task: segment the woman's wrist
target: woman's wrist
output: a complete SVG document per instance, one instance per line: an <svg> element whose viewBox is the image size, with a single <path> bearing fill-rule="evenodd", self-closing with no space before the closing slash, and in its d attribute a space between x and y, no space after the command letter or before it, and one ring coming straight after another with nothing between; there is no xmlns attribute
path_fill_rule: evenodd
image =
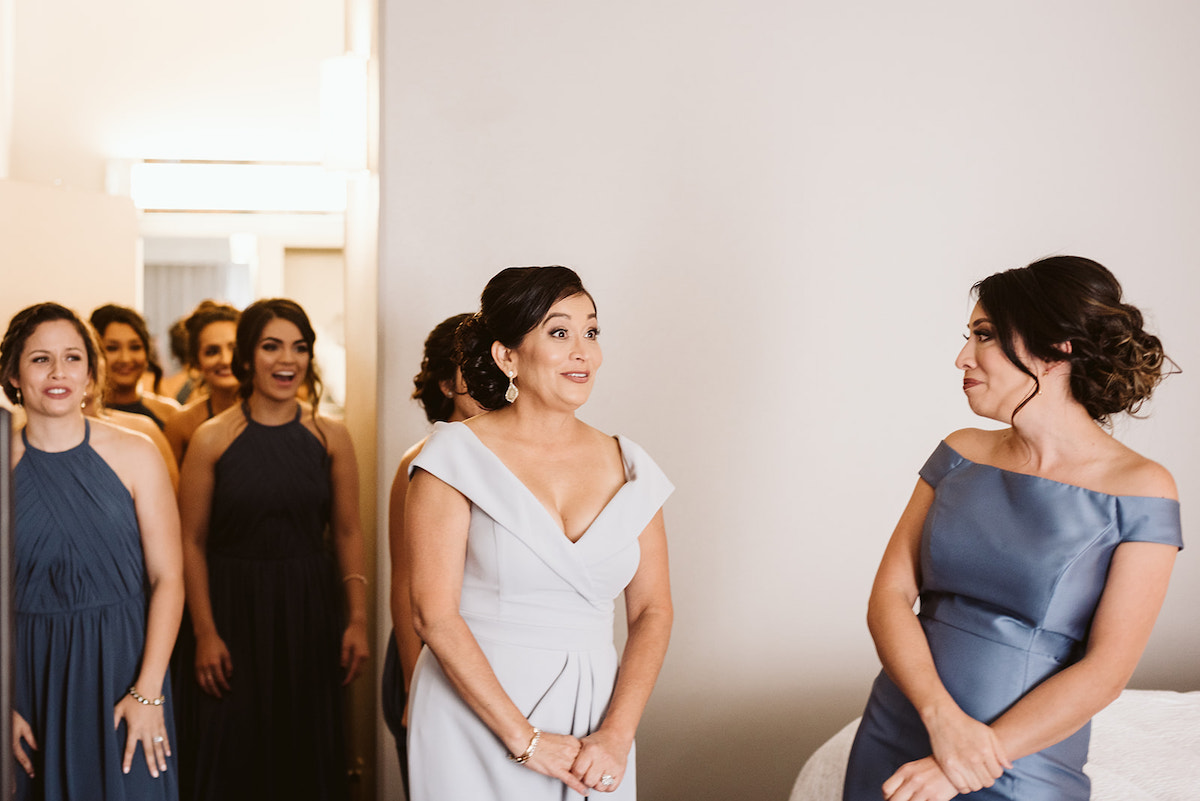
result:
<svg viewBox="0 0 1200 801"><path fill-rule="evenodd" d="M502 738L509 755L519 756L524 753L533 739L536 727L526 721L521 725L515 727ZM538 728L539 738L541 733Z"/></svg>
<svg viewBox="0 0 1200 801"><path fill-rule="evenodd" d="M612 742L621 747L627 752L631 749L635 736L635 729L631 729L614 724L610 724L607 722L601 724L593 734L600 734Z"/></svg>
<svg viewBox="0 0 1200 801"><path fill-rule="evenodd" d="M528 743L523 750L519 751L511 749L507 755L509 760L518 764L524 764L532 758L536 751L542 736L542 732L537 726L532 728Z"/></svg>

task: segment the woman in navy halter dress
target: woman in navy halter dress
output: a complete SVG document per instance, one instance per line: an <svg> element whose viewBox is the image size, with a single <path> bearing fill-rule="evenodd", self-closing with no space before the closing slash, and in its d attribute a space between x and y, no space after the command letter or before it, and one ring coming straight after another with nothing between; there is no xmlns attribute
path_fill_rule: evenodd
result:
<svg viewBox="0 0 1200 801"><path fill-rule="evenodd" d="M344 425L299 402L296 394L306 385L315 407L320 395L311 353L315 335L302 309L290 300L258 300L244 311L237 327L238 371L244 401L198 427L184 459L181 494L188 607L192 630L182 635L176 695L180 696L183 798L260 801L272 799L334 801L348 797L342 714L343 686L357 676L368 653L365 619L366 595L361 531L358 523L357 472L352 445ZM331 529L333 554L325 541Z"/></svg>
<svg viewBox="0 0 1200 801"><path fill-rule="evenodd" d="M968 340L957 360L972 411L1012 426L998 431L963 430L946 437L922 468L916 490L884 555L871 596L868 620L884 669L876 680L849 758L844 801L930 801L963 797L993 801L1087 801L1091 786L1083 770L1087 757L1090 718L1118 695L1135 668L1161 606L1176 553L1182 546L1179 506L1168 471L1123 446L1099 427L1114 413L1135 412L1161 378L1165 357L1158 339L1144 331L1139 310L1121 302L1120 285L1102 265L1078 257L1055 257L989 277L974 287L979 299L970 319Z"/></svg>
<svg viewBox="0 0 1200 801"><path fill-rule="evenodd" d="M107 423L85 419L81 406L89 385L95 381L96 351L86 327L72 312L56 304L40 304L16 315L0 348L0 375L10 399L24 404L27 422L15 451L16 509L14 755L24 770L18 772L17 799L175 799L177 795L171 698L165 671L183 605L178 519L171 484L162 459L149 439Z"/></svg>

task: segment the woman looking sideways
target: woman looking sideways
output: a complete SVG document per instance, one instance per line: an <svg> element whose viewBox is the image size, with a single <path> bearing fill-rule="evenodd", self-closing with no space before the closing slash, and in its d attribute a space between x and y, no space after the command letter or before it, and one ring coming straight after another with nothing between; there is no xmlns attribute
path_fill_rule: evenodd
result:
<svg viewBox="0 0 1200 801"><path fill-rule="evenodd" d="M232 306L208 300L201 302L184 323L187 334L186 354L187 368L199 376L200 396L167 422L164 430L177 462L181 464L190 438L200 424L238 403L240 384L232 368L236 353L236 335L239 312Z"/></svg>
<svg viewBox="0 0 1200 801"><path fill-rule="evenodd" d="M103 401L108 408L148 416L162 429L167 421L182 408L173 400L142 390L142 379L148 368L159 378L162 371L153 358L149 330L140 314L132 309L108 303L96 309L89 320L98 337L107 362L107 381L104 388Z"/></svg>
<svg viewBox="0 0 1200 801"><path fill-rule="evenodd" d="M413 801L477 798L523 801L555 800L597 792L628 799L636 797L633 738L666 652L672 618L662 506L673 488L651 459L629 439L611 437L578 420L575 412L587 400L602 359L595 305L574 272L564 267L506 268L482 292L481 310L458 327L459 364L470 395L489 411L461 423L439 423L414 461L405 512L414 624L424 646L415 666L410 703L409 766ZM629 634L620 658L613 647L613 601L624 590Z"/></svg>
<svg viewBox="0 0 1200 801"><path fill-rule="evenodd" d="M1086 801L1091 795L1085 772L1090 718L1116 698L1128 681L1150 636L1182 538L1175 484L1166 469L1122 445L1101 427L1113 414L1136 411L1161 379L1165 357L1159 339L1143 330L1142 313L1122 301L1120 284L1106 268L1086 258L1056 257L990 276L974 286L978 301L969 317L967 342L957 359L968 403L974 413L1009 425L1000 431L962 430L949 435L929 459L881 561L869 602L868 621L882 665L856 737L846 774L845 801L950 799L962 794L990 801Z"/></svg>
<svg viewBox="0 0 1200 801"><path fill-rule="evenodd" d="M352 444L344 424L319 414L320 385L312 355L315 334L302 308L286 299L253 302L243 313L237 327L238 358L234 363L243 402L198 427L184 459L180 495L188 608L193 630L183 638L194 649L193 672L178 679L185 795L199 800L344 799L348 792L342 729L342 687L357 677L368 654L362 536L358 516L358 475ZM307 387L312 406L297 399L301 387ZM327 528L332 532L332 555L325 540Z"/></svg>
<svg viewBox="0 0 1200 801"><path fill-rule="evenodd" d="M408 793L407 752L407 694L416 660L422 645L412 626L409 573L405 556L407 547L404 532L404 504L409 481L409 467L428 439L424 438L409 449L402 458L391 487L388 515L391 570L390 601L394 632L389 636L382 678L382 704L385 721L395 739L403 783ZM412 397L420 402L430 423L463 421L484 411L468 394L459 369L453 357L456 328L470 315L460 314L446 319L433 328L426 338L420 372L413 378L414 390Z"/></svg>
<svg viewBox="0 0 1200 801"><path fill-rule="evenodd" d="M147 438L106 422L85 418L82 408L85 395L97 380L98 353L90 331L73 312L53 302L28 307L13 318L0 345L0 376L6 396L23 407L27 420L20 438L13 441L13 478L16 496L13 751L18 764L17 799L176 799L172 706L165 675L183 604L178 515L165 465Z"/></svg>

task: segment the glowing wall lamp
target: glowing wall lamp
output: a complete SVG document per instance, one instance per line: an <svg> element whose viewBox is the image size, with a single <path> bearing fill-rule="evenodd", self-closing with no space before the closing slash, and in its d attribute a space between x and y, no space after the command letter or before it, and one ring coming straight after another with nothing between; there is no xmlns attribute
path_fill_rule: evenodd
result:
<svg viewBox="0 0 1200 801"><path fill-rule="evenodd" d="M137 208L148 211L194 212L325 213L342 213L347 209L345 178L323 168L321 164L285 163L146 160L129 164L129 194Z"/></svg>

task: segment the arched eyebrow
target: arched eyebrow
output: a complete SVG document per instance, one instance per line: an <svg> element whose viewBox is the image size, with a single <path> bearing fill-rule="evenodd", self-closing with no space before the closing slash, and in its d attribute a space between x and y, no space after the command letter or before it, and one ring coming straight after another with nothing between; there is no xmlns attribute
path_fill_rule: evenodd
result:
<svg viewBox="0 0 1200 801"><path fill-rule="evenodd" d="M564 318L569 320L573 318L569 314L562 312L548 314L543 324L557 318ZM599 318L596 312L593 312L588 314L586 319L590 320Z"/></svg>

